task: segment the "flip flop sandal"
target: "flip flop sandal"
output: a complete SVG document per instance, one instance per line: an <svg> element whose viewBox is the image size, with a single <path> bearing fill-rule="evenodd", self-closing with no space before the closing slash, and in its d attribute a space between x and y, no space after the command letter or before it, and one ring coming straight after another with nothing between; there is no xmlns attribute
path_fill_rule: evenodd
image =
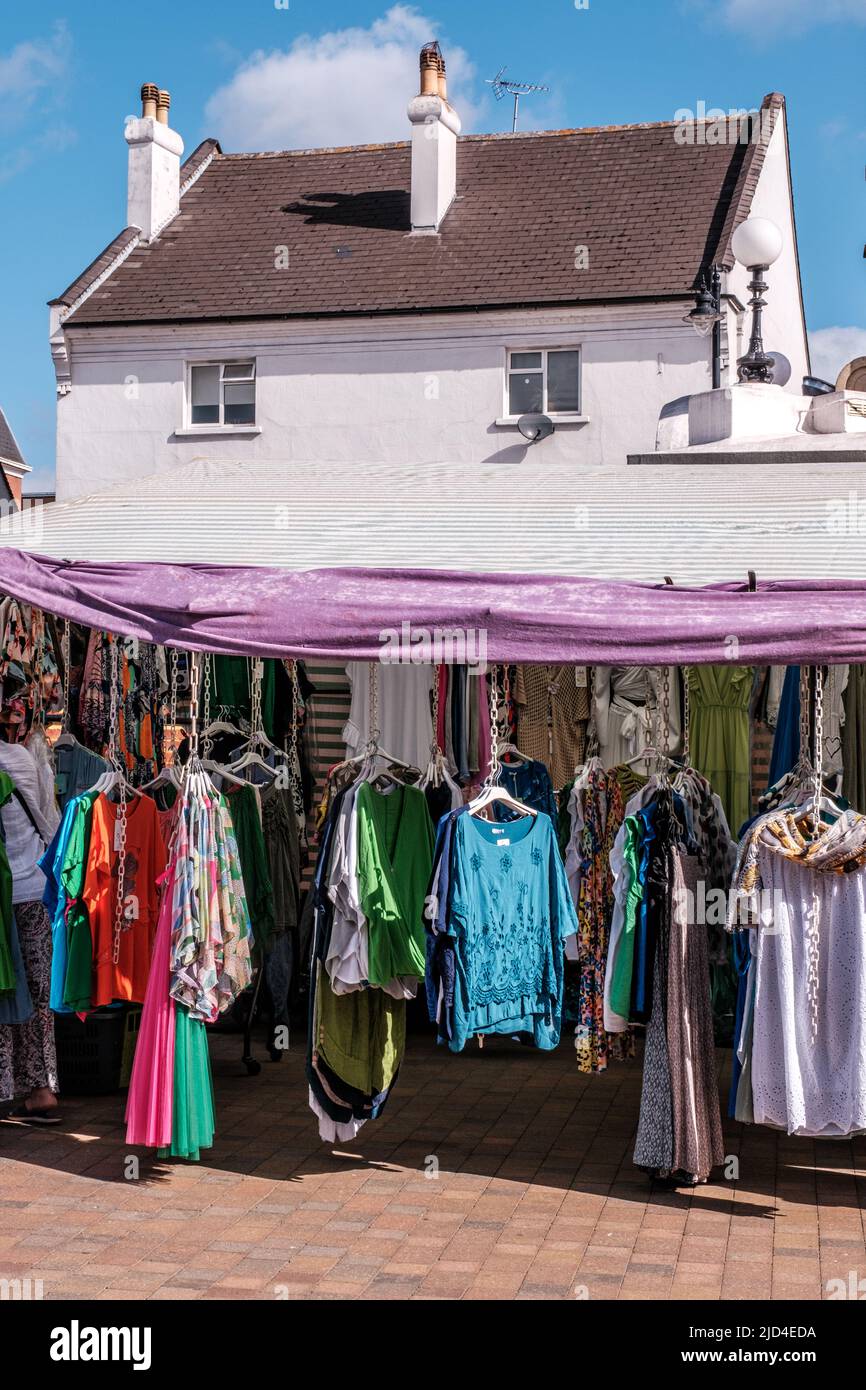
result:
<svg viewBox="0 0 866 1390"><path fill-rule="evenodd" d="M62 1123L62 1117L57 1109L41 1109L29 1108L22 1104L10 1110L4 1118L38 1126L50 1126Z"/></svg>

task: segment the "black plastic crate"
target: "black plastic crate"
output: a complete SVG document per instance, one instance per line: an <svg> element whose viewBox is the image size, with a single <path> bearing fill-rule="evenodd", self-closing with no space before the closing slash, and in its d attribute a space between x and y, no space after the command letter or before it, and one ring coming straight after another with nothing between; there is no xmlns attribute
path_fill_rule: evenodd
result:
<svg viewBox="0 0 866 1390"><path fill-rule="evenodd" d="M72 1095L107 1094L118 1090L123 1083L124 1051L130 1024L137 1026L140 1016L140 1008L131 1010L121 1009L96 1010L81 1021L76 1015L57 1014L54 1019L60 1089L62 1093Z"/></svg>

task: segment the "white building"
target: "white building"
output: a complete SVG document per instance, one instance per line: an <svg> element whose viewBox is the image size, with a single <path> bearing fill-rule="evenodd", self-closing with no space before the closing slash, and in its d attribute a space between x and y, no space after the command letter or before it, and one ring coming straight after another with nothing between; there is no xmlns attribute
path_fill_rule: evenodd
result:
<svg viewBox="0 0 866 1390"><path fill-rule="evenodd" d="M771 218L783 232L785 252L771 270L764 346L788 356L794 393L808 369L783 97L770 95L754 121L670 123L465 138L445 90L442 58L429 47L421 55L421 93L410 102L406 141L388 145L253 155L227 155L209 139L182 165L183 141L168 125L168 94L143 87L143 116L129 123L128 225L51 306L51 346L57 377L57 496L60 501L195 462L333 465L333 488L364 491L356 466L520 464L528 453L515 421L525 411L547 411L557 429L531 452L532 472L502 472L504 490L532 487L548 466L624 468L626 456L652 451L664 403L709 389L713 347L684 322L701 279L714 263L722 268L721 384L732 382L748 336L746 271L734 263L729 244L735 227L751 213Z"/></svg>

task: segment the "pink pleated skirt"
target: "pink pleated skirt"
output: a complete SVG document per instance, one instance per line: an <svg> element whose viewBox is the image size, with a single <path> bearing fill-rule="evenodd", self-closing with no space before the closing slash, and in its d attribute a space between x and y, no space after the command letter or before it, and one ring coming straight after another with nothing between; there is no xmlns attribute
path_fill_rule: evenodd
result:
<svg viewBox="0 0 866 1390"><path fill-rule="evenodd" d="M175 1040L174 1002L169 995L171 924L174 872L167 876L163 892L125 1114L127 1125L127 1144L156 1147L170 1145L172 1137Z"/></svg>

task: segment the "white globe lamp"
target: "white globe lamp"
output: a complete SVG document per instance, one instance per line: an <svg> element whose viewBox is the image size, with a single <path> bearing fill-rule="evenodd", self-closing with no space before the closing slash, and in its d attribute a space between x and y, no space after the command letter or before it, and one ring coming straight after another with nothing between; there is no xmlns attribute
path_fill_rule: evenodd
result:
<svg viewBox="0 0 866 1390"><path fill-rule="evenodd" d="M750 270L757 267L767 268L779 258L783 249L783 240L781 232L775 223L767 218L755 216L744 221L734 232L731 245L734 256L739 262Z"/></svg>
<svg viewBox="0 0 866 1390"><path fill-rule="evenodd" d="M762 337L762 310L767 305L762 296L768 287L762 273L780 257L784 244L781 232L771 219L756 216L746 219L733 234L731 248L735 259L750 271L751 278L747 286L751 291L752 326L748 351L738 362L738 377L740 382L770 384L774 382L774 359L764 351Z"/></svg>

